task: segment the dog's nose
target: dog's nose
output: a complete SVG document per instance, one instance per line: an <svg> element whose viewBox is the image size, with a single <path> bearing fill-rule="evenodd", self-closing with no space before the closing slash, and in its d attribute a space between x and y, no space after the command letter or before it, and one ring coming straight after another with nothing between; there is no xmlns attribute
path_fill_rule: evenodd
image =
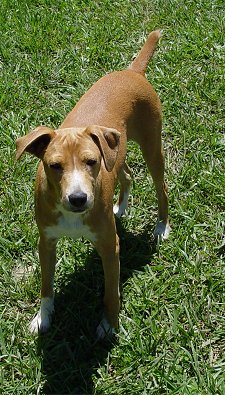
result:
<svg viewBox="0 0 225 395"><path fill-rule="evenodd" d="M69 196L69 201L72 206L79 209L80 207L81 209L83 205L84 206L87 201L87 194L82 192L76 192L78 193L74 193L70 195Z"/></svg>

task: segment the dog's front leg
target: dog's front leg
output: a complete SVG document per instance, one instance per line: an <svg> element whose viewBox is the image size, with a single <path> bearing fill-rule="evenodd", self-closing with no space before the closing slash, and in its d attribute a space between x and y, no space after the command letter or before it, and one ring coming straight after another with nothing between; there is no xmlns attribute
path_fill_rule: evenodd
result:
<svg viewBox="0 0 225 395"><path fill-rule="evenodd" d="M104 316L97 329L97 334L98 338L103 338L106 336L111 336L115 333L115 329L118 328L118 317L120 306L120 298L119 285L120 271L119 248L119 238L115 232L112 238L111 233L106 241L102 239L96 244L96 248L102 260L104 275L105 288L104 297L104 305L105 309Z"/></svg>
<svg viewBox="0 0 225 395"><path fill-rule="evenodd" d="M51 322L51 317L54 311L54 292L53 288L55 267L56 261L56 246L57 240L52 240L46 239L45 235L40 235L39 244L39 256L41 267L41 276L42 280L41 291L41 306L39 311L32 321L29 329L33 332L39 332L37 331L45 332L49 329Z"/></svg>

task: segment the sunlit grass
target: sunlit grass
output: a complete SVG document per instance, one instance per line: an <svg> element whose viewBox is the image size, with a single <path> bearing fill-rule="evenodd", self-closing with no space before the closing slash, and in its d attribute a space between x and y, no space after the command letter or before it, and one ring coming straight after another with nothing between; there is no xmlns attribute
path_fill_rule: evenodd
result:
<svg viewBox="0 0 225 395"><path fill-rule="evenodd" d="M0 6L0 102L1 114L0 129L1 157L0 164L1 194L0 213L0 304L1 392L5 395L14 394L139 394L220 395L225 393L225 368L224 349L225 345L224 294L225 285L224 246L224 119L223 115L224 89L223 37L224 11L220 0L190 1L183 2L162 0L113 2L109 1L14 1L3 0ZM170 239L155 252L152 243L152 232L157 215L154 189L138 147L134 143L129 146L128 162L133 171L134 179L128 215L117 224L121 243L121 274L122 306L120 316L120 330L114 344L95 344L95 330L101 311L103 276L100 260L88 242L65 240L59 242L56 278L56 312L52 328L48 334L38 339L30 335L26 328L39 303L40 273L36 245L38 236L34 218L33 189L37 161L25 155L18 165L15 161L15 139L40 124L57 127L82 94L101 76L110 71L126 67L141 46L148 32L156 28L163 28L163 37L148 70L148 77L161 97L163 106L164 124L163 138L166 157L166 178L169 186L170 212L172 231Z"/></svg>

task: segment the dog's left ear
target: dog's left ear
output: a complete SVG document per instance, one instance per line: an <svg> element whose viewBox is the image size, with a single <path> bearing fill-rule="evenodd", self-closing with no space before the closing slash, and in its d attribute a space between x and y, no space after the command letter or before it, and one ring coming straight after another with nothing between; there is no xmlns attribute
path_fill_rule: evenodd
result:
<svg viewBox="0 0 225 395"><path fill-rule="evenodd" d="M92 126L88 128L88 132L89 132L91 137L98 147L102 155L104 160L105 166L108 172L111 172L116 162L119 147L120 139L120 133L116 129L98 126Z"/></svg>
<svg viewBox="0 0 225 395"><path fill-rule="evenodd" d="M16 159L18 160L25 151L30 153L41 159L46 148L51 140L54 136L55 134L54 130L45 126L40 126L28 134L24 136L17 139L16 142Z"/></svg>

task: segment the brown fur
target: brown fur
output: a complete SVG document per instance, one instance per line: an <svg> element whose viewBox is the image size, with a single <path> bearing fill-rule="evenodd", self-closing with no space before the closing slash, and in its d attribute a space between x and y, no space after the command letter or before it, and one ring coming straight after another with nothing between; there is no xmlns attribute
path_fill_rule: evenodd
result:
<svg viewBox="0 0 225 395"><path fill-rule="evenodd" d="M17 139L17 159L26 151L32 153L41 159L37 174L36 185L36 218L40 234L39 251L42 273L42 298L53 297L52 279L54 275L55 265L55 250L57 239L46 237L46 228L57 224L62 214L60 207L71 212L75 216L67 195L74 169L82 175L81 185L85 184L85 189L90 200L83 213L79 214L83 224L96 236L94 244L102 259L105 277L105 293L104 300L106 317L112 327L118 327L119 297L119 241L116 231L113 209L113 195L117 179L121 182L120 203L122 200L130 182L130 172L125 162L127 140L134 140L140 145L145 160L153 178L157 193L159 208L159 221L164 227L168 226L168 207L166 187L164 181L164 162L161 143L161 109L159 97L143 75L147 64L155 49L160 33L157 31L150 34L140 53L127 70L113 72L103 77L92 86L67 116L57 131L44 127L40 127L26 136ZM60 164L61 170L50 167L55 164ZM94 166L87 165L91 159L96 161Z"/></svg>

